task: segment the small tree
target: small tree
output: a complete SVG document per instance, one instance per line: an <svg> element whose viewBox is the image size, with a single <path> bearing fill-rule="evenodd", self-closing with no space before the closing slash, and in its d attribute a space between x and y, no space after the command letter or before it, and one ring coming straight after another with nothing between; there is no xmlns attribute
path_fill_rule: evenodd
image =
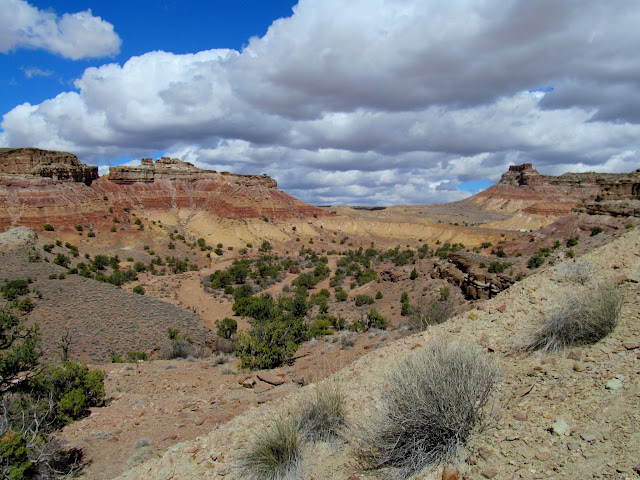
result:
<svg viewBox="0 0 640 480"><path fill-rule="evenodd" d="M215 324L217 328L217 334L222 337L226 339L230 339L237 331L237 321L234 319L228 317L221 320L216 320Z"/></svg>

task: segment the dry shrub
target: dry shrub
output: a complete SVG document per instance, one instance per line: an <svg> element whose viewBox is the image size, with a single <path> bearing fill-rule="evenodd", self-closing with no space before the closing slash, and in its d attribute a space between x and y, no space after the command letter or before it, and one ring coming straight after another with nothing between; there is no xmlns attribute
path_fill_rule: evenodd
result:
<svg viewBox="0 0 640 480"><path fill-rule="evenodd" d="M565 263L557 267L557 271L559 279L584 286L592 279L596 271L596 269L593 263L589 261L579 261L581 262L569 263Z"/></svg>
<svg viewBox="0 0 640 480"><path fill-rule="evenodd" d="M341 430L346 426L345 403L345 399L339 384L335 381L326 381L316 385L314 393L303 400L298 409L298 417L301 428L306 438L313 440L329 441L338 437Z"/></svg>
<svg viewBox="0 0 640 480"><path fill-rule="evenodd" d="M591 291L576 290L573 295L566 298L560 307L546 315L540 328L534 332L525 349L531 351L539 350L556 352L570 346L594 344L611 333L615 328L619 319L623 302L622 292L612 284L598 284Z"/></svg>
<svg viewBox="0 0 640 480"><path fill-rule="evenodd" d="M238 465L243 477L252 480L271 480L294 479L299 477L301 468L303 437L298 419L293 416L278 416L269 428L257 432L253 440L248 447Z"/></svg>
<svg viewBox="0 0 640 480"><path fill-rule="evenodd" d="M456 314L456 307L454 302L450 297L444 298L438 298L432 296L424 299L416 305L412 307L409 323L410 328L421 331L425 330L430 326L440 324L444 322Z"/></svg>
<svg viewBox="0 0 640 480"><path fill-rule="evenodd" d="M382 393L382 409L359 428L360 455L371 469L389 468L388 477L404 479L428 466L436 466L441 463L458 461L462 448L474 433L480 432L490 424L494 413L493 393L499 378L498 366L474 345L461 343L452 343L443 339L431 340L425 350L397 364L387 376L387 386Z"/></svg>

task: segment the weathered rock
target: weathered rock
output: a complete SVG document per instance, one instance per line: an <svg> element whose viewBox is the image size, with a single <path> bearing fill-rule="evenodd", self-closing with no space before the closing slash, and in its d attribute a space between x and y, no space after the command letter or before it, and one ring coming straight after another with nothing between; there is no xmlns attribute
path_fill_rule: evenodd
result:
<svg viewBox="0 0 640 480"><path fill-rule="evenodd" d="M565 436L569 435L570 431L569 427L566 421L565 420L560 418L560 419L555 420L557 421L552 425L552 431L557 435L561 436Z"/></svg>
<svg viewBox="0 0 640 480"><path fill-rule="evenodd" d="M28 177L45 177L55 181L65 182L63 181L80 182L89 185L98 177L98 167L84 165L79 162L77 157L71 153L43 150L35 148L0 148L0 175L20 175ZM10 179L0 179L0 182L10 182Z"/></svg>
<svg viewBox="0 0 640 480"><path fill-rule="evenodd" d="M491 479L497 476L498 472L495 468L487 468L483 470L480 473L484 478Z"/></svg>
<svg viewBox="0 0 640 480"><path fill-rule="evenodd" d="M280 376L267 371L265 372L261 372L257 374L257 377L264 382L268 383L275 386L283 384L285 382L284 378Z"/></svg>
<svg viewBox="0 0 640 480"><path fill-rule="evenodd" d="M619 390L623 388L624 380L625 380L625 376L621 374L617 374L613 379L609 380L606 384L606 388L609 390Z"/></svg>
<svg viewBox="0 0 640 480"><path fill-rule="evenodd" d="M458 471L447 466L445 466L443 470L442 476L442 480L458 480L459 478L459 473Z"/></svg>

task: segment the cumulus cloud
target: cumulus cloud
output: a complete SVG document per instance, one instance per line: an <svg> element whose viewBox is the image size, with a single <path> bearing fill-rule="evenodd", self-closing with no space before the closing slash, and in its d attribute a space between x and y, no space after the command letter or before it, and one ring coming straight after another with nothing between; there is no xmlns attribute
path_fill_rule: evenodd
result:
<svg viewBox="0 0 640 480"><path fill-rule="evenodd" d="M125 62L87 69L72 90L37 105L21 104L3 116L0 145L31 145L72 151L89 163L105 157L146 156L159 149L203 167L242 173L268 173L277 179L281 187L304 200L320 204L345 203L365 204L422 203L457 200L469 194L455 188L461 182L484 179L497 181L509 164L531 162L544 173L562 173L569 170L630 171L640 149L640 61L634 46L640 43L640 4L624 0L613 5L596 1L459 1L443 2L416 0L301 0L290 17L275 21L263 37L250 39L245 50L211 50L185 55L153 51Z"/></svg>
<svg viewBox="0 0 640 480"><path fill-rule="evenodd" d="M38 49L43 49L69 59L76 60L84 58L95 58L113 55L119 52L121 40L114 30L113 25L92 14L91 10L70 14L65 13L61 17L52 12L39 9L22 0L0 0L0 52L5 53L19 48Z"/></svg>

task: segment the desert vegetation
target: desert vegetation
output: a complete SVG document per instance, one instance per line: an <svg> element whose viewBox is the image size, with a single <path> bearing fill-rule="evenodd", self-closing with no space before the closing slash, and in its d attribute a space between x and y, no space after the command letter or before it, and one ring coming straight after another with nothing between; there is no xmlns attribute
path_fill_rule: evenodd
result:
<svg viewBox="0 0 640 480"><path fill-rule="evenodd" d="M578 289L571 295L565 298L560 305L544 316L542 324L532 335L526 346L528 351L541 350L555 352L571 346L594 344L609 335L615 328L619 319L623 302L623 296L620 290L610 283L601 283L589 290Z"/></svg>
<svg viewBox="0 0 640 480"><path fill-rule="evenodd" d="M387 387L381 392L382 409L360 424L359 437L360 455L369 467L375 469L386 469L390 478L404 479L428 466L435 466L443 463L460 461L463 449L472 436L483 431L493 420L493 402L496 385L500 378L497 364L472 345L453 342L443 339L433 339L422 352L411 356L397 364L386 376Z"/></svg>

